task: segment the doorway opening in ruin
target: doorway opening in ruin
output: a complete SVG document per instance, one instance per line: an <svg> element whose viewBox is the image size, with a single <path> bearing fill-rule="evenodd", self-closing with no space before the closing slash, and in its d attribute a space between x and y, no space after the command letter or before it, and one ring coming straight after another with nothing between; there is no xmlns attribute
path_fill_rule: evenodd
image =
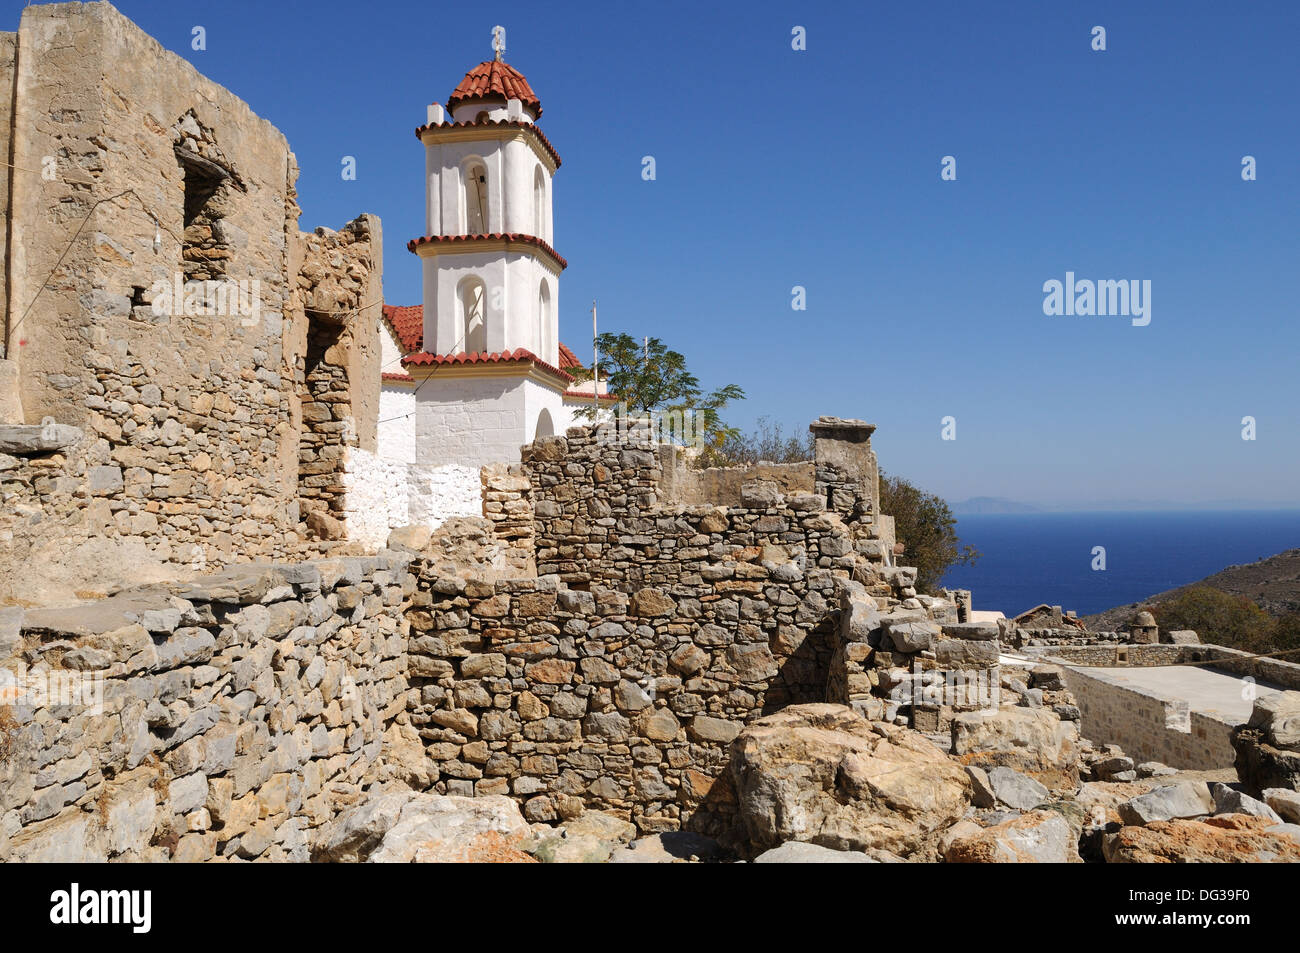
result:
<svg viewBox="0 0 1300 953"><path fill-rule="evenodd" d="M351 422L352 414L343 326L316 319L309 310L307 343L298 381L302 420L299 442L299 503L301 515L318 538L334 538L342 527L333 525L329 520L343 522L345 499L344 474L347 445L357 443ZM313 512L329 518L310 517Z"/></svg>

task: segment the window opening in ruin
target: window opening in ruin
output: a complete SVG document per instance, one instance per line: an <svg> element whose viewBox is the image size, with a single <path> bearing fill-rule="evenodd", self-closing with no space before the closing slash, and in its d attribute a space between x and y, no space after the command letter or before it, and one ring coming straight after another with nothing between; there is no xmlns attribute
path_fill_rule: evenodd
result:
<svg viewBox="0 0 1300 953"><path fill-rule="evenodd" d="M191 109L178 123L178 137L174 149L182 174L183 204L182 268L186 282L222 279L226 273L232 250L229 239L229 229L223 228L224 221L230 211L232 197L236 191L246 191L241 179L224 157L217 144L212 130L200 123Z"/></svg>
<svg viewBox="0 0 1300 953"><path fill-rule="evenodd" d="M150 303L144 297L146 291L145 287L140 285L134 285L131 297L131 307L136 308L146 306Z"/></svg>

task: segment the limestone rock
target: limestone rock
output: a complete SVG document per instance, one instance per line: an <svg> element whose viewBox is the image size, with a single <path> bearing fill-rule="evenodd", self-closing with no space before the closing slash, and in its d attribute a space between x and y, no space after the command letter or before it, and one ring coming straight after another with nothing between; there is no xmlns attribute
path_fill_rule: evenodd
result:
<svg viewBox="0 0 1300 953"><path fill-rule="evenodd" d="M1106 861L1112 863L1217 863L1300 862L1300 844L1284 832L1268 830L1276 824L1265 819L1243 815L1224 815L1200 820L1184 820L1156 821L1144 827L1127 826L1103 838L1103 853Z"/></svg>
<svg viewBox="0 0 1300 953"><path fill-rule="evenodd" d="M1118 814L1125 825L1143 825L1155 822L1194 817L1210 814L1214 809L1214 803L1205 784L1201 782L1183 782L1178 784L1161 786L1119 805Z"/></svg>
<svg viewBox="0 0 1300 953"><path fill-rule="evenodd" d="M1065 817L1054 811L1036 810L1005 821L967 836L954 839L948 845L944 857L949 863L1057 863L1080 862L1077 850L1077 835Z"/></svg>
<svg viewBox="0 0 1300 953"><path fill-rule="evenodd" d="M1019 810L1031 810L1044 802L1048 797L1047 788L1032 778L1006 767L993 767L986 774L989 787L996 801Z"/></svg>
<svg viewBox="0 0 1300 953"><path fill-rule="evenodd" d="M791 841L766 851L756 857L753 862L766 864L815 863L880 863L865 852L829 849L812 843Z"/></svg>
<svg viewBox="0 0 1300 953"><path fill-rule="evenodd" d="M387 549L403 549L418 552L422 551L429 543L431 536L431 531L428 526L416 525L410 525L395 528L390 532L387 542Z"/></svg>
<svg viewBox="0 0 1300 953"><path fill-rule="evenodd" d="M7 424L0 423L0 452L19 456L49 453L74 446L83 438L83 431L76 427L62 424L37 425Z"/></svg>
<svg viewBox="0 0 1300 953"><path fill-rule="evenodd" d="M1300 792L1288 789L1278 788L1270 788L1262 792L1265 801L1284 821L1294 824L1300 824Z"/></svg>
<svg viewBox="0 0 1300 953"><path fill-rule="evenodd" d="M1239 779L1248 793L1256 795L1268 788L1285 788L1300 791L1300 692L1287 691L1264 694L1255 699L1253 711L1247 724L1233 728L1231 742L1235 751L1235 765Z"/></svg>
<svg viewBox="0 0 1300 953"><path fill-rule="evenodd" d="M346 532L343 523L323 510L313 510L307 514L305 521L308 528L317 538L324 540L335 540L344 539Z"/></svg>
<svg viewBox="0 0 1300 953"><path fill-rule="evenodd" d="M847 707L827 704L795 705L749 724L732 744L732 766L741 817L753 847L760 852L794 839L840 850L886 850L903 856L932 854L938 833L959 819L970 802L970 783L965 772L932 743L911 730L865 720Z"/></svg>
<svg viewBox="0 0 1300 953"><path fill-rule="evenodd" d="M311 852L314 861L379 862L533 862L519 847L531 832L513 799L499 795L471 798L408 791L376 795L338 815L321 829Z"/></svg>
<svg viewBox="0 0 1300 953"><path fill-rule="evenodd" d="M682 831L667 831L632 841L628 846L614 851L610 859L611 863L676 863L687 862L694 858L701 860L713 860L721 856L722 850L715 840L697 833Z"/></svg>
<svg viewBox="0 0 1300 953"><path fill-rule="evenodd" d="M1213 785L1214 814L1243 814L1268 819L1281 824L1284 819L1266 803L1244 794L1225 784L1219 783Z"/></svg>
<svg viewBox="0 0 1300 953"><path fill-rule="evenodd" d="M961 713L952 722L952 754L962 763L988 769L999 766L1011 768L1033 778L1052 790L1073 792L1078 782L1078 728L1074 722L1063 722L1055 712L1042 708L1004 707L998 709Z"/></svg>

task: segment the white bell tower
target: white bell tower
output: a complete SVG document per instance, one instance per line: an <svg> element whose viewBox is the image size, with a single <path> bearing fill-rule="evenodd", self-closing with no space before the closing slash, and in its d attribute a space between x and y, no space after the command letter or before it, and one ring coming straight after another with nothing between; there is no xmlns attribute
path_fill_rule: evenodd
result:
<svg viewBox="0 0 1300 953"><path fill-rule="evenodd" d="M542 105L523 75L504 61L505 30L493 29L494 56L471 69L443 105L430 105L426 124L415 130L425 149L426 234L407 245L420 258L423 275L423 352L405 357L404 367L417 381L416 454L421 463L475 463L517 460L519 446L553 431L553 422L561 417L562 395L572 378L559 369L558 303L559 277L567 262L553 249L552 182L561 158L537 125Z"/></svg>

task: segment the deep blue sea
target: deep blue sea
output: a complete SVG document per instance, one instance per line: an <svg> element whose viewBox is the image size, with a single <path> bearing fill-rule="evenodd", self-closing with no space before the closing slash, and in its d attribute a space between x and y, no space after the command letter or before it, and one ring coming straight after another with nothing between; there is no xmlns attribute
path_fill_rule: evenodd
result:
<svg viewBox="0 0 1300 953"><path fill-rule="evenodd" d="M984 555L974 566L953 568L943 580L946 587L971 589L974 610L999 610L1011 616L1042 602L1086 615L1138 601L1150 595L1201 579L1233 564L1249 563L1300 545L1300 510L1276 511L1136 512L1104 512L959 515L957 535ZM1092 571L1093 547L1105 546L1106 570Z"/></svg>

